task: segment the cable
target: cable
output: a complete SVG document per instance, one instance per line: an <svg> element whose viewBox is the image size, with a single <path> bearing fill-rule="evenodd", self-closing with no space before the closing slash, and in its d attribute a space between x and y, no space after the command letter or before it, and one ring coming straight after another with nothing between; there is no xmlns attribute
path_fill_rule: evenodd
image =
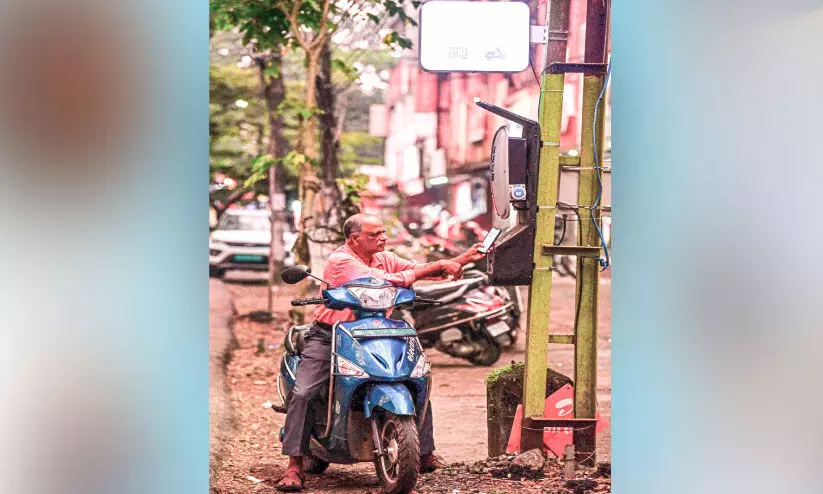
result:
<svg viewBox="0 0 823 494"><path fill-rule="evenodd" d="M561 215L561 217L555 220L560 219L562 222L562 232L560 240L556 243L553 245L562 245L564 238L565 240L566 228L567 220L566 215Z"/></svg>
<svg viewBox="0 0 823 494"><path fill-rule="evenodd" d="M531 57L529 60L529 64L531 68L538 86L539 87L541 86L541 82L538 76L532 60L531 61ZM541 98L542 96L542 91L541 93Z"/></svg>
<svg viewBox="0 0 823 494"><path fill-rule="evenodd" d="M606 244L604 236L598 223L595 217L595 211L601 201L603 192L602 171L600 164L599 153L597 147L596 129L598 121L598 112L599 106L603 99L611 78L611 56L609 59L606 77L601 91L595 105L592 132L592 137L594 150L595 166L599 188L597 197L590 209L591 218L599 237L604 250L605 258L597 258L602 271L606 269L610 266L610 257L608 248Z"/></svg>

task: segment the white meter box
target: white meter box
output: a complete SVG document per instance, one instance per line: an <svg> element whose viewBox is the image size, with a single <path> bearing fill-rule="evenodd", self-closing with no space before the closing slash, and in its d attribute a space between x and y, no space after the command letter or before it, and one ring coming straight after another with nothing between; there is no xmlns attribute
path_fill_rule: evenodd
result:
<svg viewBox="0 0 823 494"><path fill-rule="evenodd" d="M420 10L420 21L419 58L421 67L428 72L521 72L529 66L530 31L530 9L524 2L481 2L432 0L423 4Z"/></svg>

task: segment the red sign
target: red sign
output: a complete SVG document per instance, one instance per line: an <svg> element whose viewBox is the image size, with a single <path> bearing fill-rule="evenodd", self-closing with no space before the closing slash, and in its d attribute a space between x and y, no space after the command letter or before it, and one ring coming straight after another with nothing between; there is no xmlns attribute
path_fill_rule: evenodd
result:
<svg viewBox="0 0 823 494"><path fill-rule="evenodd" d="M544 401L544 418L570 418L574 416L574 390L572 386L567 384L551 395ZM544 428L543 441L545 449L562 459L566 445L573 444L573 432L571 428L548 428ZM520 433L522 418L522 405L518 405L515 415L512 429L507 446L506 453L512 453L519 452L520 446ZM597 413L596 415L597 421L595 432L599 434L609 423Z"/></svg>

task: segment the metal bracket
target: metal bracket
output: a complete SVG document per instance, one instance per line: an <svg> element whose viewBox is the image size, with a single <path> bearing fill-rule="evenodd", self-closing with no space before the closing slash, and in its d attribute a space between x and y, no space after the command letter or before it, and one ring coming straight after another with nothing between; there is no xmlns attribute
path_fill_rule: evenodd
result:
<svg viewBox="0 0 823 494"><path fill-rule="evenodd" d="M586 75L606 75L608 64L588 63L564 63L556 62L550 64L547 71L552 74L578 73L582 73Z"/></svg>
<svg viewBox="0 0 823 494"><path fill-rule="evenodd" d="M599 258L601 254L599 246L574 246L552 245L543 244L542 253L545 255L559 255L595 258Z"/></svg>
<svg viewBox="0 0 823 494"><path fill-rule="evenodd" d="M558 344L569 344L574 345L576 341L575 335L571 334L548 334L549 343Z"/></svg>
<svg viewBox="0 0 823 494"><path fill-rule="evenodd" d="M548 26L531 25L530 28L530 43L537 44L543 44L549 42L549 31Z"/></svg>
<svg viewBox="0 0 823 494"><path fill-rule="evenodd" d="M526 450L543 447L543 433L545 428L560 429L572 429L577 462L586 465L593 465L596 443L595 431L597 422L597 418L578 418L552 419L540 417L525 417L522 422L521 437L521 450Z"/></svg>

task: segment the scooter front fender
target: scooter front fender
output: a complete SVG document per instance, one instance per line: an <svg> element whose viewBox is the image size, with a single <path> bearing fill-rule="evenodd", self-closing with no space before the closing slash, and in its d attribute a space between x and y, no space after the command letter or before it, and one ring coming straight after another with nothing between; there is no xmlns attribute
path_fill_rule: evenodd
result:
<svg viewBox="0 0 823 494"><path fill-rule="evenodd" d="M406 386L401 384L380 384L371 388L364 398L364 409L366 418L370 418L375 408L380 408L395 415L415 416L414 401L412 395Z"/></svg>

